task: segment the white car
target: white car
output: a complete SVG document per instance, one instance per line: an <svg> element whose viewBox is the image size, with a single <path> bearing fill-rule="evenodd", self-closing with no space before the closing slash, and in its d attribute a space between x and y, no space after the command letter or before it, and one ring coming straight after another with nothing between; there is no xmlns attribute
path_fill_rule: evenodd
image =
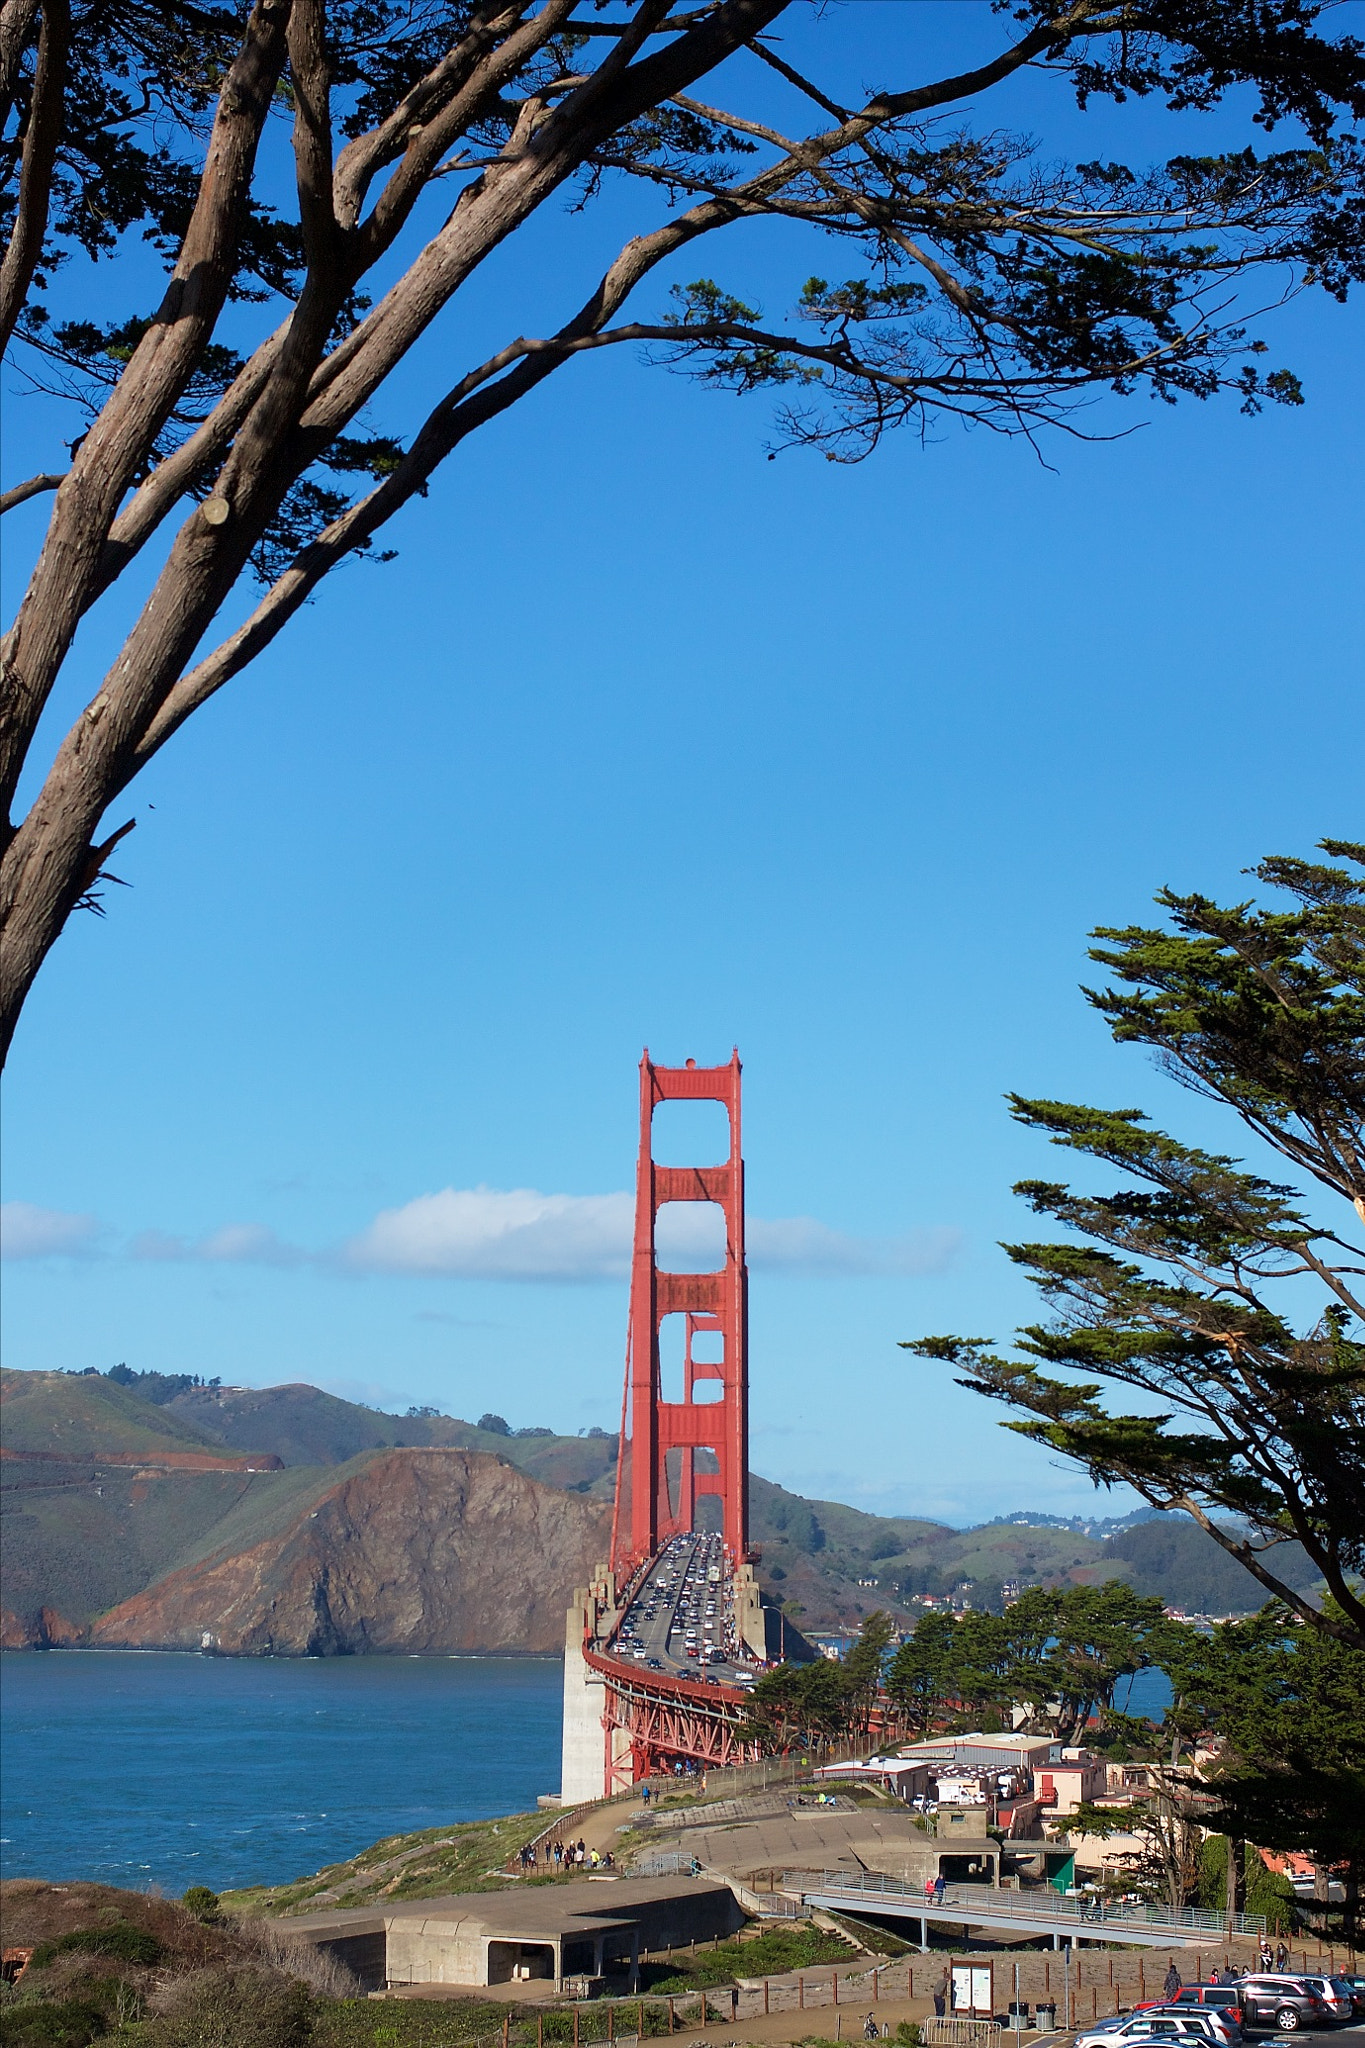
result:
<svg viewBox="0 0 1365 2048"><path fill-rule="evenodd" d="M1201 2012L1183 2012L1138 2013L1128 2018L1079 2032L1074 2048L1110 2048L1114 2042L1200 2043L1225 2041L1227 2037L1222 2031L1206 2024L1207 2015Z"/></svg>
<svg viewBox="0 0 1365 2048"><path fill-rule="evenodd" d="M1303 1980L1327 2007L1333 2019L1340 2021L1351 2019L1354 2015L1354 2002L1350 1994L1350 1989L1339 1980L1320 1975L1307 1975Z"/></svg>

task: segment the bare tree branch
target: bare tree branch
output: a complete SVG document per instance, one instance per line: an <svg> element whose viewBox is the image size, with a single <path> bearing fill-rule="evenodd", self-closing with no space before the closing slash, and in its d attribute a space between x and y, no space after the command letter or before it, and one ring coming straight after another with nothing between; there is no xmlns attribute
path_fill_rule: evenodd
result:
<svg viewBox="0 0 1365 2048"><path fill-rule="evenodd" d="M0 515L45 492L55 490L61 485L66 472L38 474L0 494Z"/></svg>

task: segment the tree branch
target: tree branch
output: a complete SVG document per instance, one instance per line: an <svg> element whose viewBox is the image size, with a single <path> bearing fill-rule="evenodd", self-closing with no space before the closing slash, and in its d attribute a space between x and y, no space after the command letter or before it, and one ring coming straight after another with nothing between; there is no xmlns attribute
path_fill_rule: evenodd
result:
<svg viewBox="0 0 1365 2048"><path fill-rule="evenodd" d="M58 494L47 538L3 654L6 699L0 727L0 805L8 812L33 732L98 575L100 551L116 507L188 382L212 333L231 281L244 207L259 140L284 60L289 0L256 0L238 53L223 82L196 201L171 280L156 319L138 346L111 397L93 424ZM13 867L0 880L0 916L8 910L20 877Z"/></svg>
<svg viewBox="0 0 1365 2048"><path fill-rule="evenodd" d="M67 472L39 474L20 484L14 486L0 494L0 516L30 499L47 491L59 489Z"/></svg>
<svg viewBox="0 0 1365 2048"><path fill-rule="evenodd" d="M62 128L70 21L68 0L44 0L33 90L24 137L19 190L14 223L0 270L0 351L7 347L40 260L47 228L53 173Z"/></svg>

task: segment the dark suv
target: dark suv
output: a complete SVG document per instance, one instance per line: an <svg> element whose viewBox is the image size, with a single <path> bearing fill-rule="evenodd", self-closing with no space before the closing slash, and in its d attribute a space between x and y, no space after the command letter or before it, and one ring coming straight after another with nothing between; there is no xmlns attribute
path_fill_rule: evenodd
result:
<svg viewBox="0 0 1365 2048"><path fill-rule="evenodd" d="M1303 1978L1286 1974L1259 1973L1241 1979L1235 1987L1242 2009L1242 2026L1247 2029L1268 2028L1283 2033L1295 2032L1307 2026L1321 2025L1332 2017L1324 2002Z"/></svg>

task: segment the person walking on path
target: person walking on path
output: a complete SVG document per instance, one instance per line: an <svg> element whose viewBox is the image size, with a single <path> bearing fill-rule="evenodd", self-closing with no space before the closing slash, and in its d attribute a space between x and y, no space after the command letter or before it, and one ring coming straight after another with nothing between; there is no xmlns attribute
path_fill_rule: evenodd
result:
<svg viewBox="0 0 1365 2048"><path fill-rule="evenodd" d="M1164 1982L1163 1989L1165 1998L1169 2001L1175 1998L1182 1987L1182 1978L1173 1958L1169 1965Z"/></svg>
<svg viewBox="0 0 1365 2048"><path fill-rule="evenodd" d="M1284 1942L1280 1941L1277 1947L1275 1957L1275 1969L1279 1972L1285 1972L1289 1962L1289 1950Z"/></svg>
<svg viewBox="0 0 1365 2048"><path fill-rule="evenodd" d="M933 1890L934 1902L941 1905L946 1891L946 1880L941 1871L934 1881Z"/></svg>
<svg viewBox="0 0 1365 2048"><path fill-rule="evenodd" d="M945 1967L934 1984L932 1993L934 2006L935 2017L941 2018L945 2016L947 1995L949 1986L949 1976Z"/></svg>

